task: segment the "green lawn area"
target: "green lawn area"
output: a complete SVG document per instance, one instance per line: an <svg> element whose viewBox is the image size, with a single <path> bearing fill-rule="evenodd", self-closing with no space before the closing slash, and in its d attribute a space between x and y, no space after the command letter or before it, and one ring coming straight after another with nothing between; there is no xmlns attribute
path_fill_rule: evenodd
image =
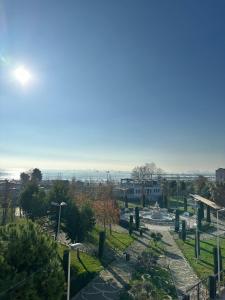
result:
<svg viewBox="0 0 225 300"><path fill-rule="evenodd" d="M194 248L194 242L195 244L194 238L189 238L184 242L179 239L175 240L189 262L200 278L205 278L208 276L213 274L214 267L213 256L213 249L216 245L216 238L212 239L202 240L200 243L200 250L201 248L200 256L198 262L195 257ZM225 264L225 262L224 257L225 259L225 240L224 238L220 238L220 243L223 260Z"/></svg>
<svg viewBox="0 0 225 300"><path fill-rule="evenodd" d="M88 254L83 252L80 252L80 260L78 260L77 256L77 252L72 250L71 253L71 266L75 268L77 270L77 274L79 274L85 272L98 272L102 270L103 268L99 259ZM63 251L69 248L63 245L60 245L59 248L59 254L62 259L63 257Z"/></svg>
<svg viewBox="0 0 225 300"><path fill-rule="evenodd" d="M109 229L106 229L106 243L108 247L117 250L124 251L134 240L134 238L127 233L126 232L122 232L112 231L112 235L110 235ZM92 232L90 239L96 246L98 245L99 233L99 232L103 230L103 228L99 226L96 226Z"/></svg>
<svg viewBox="0 0 225 300"><path fill-rule="evenodd" d="M168 202L169 208L175 208L173 209L177 208L180 212L181 213L185 212L184 211L184 203L182 198L181 197L171 196L170 195ZM196 213L195 212L193 208L189 206L188 205L188 209L187 211L192 214Z"/></svg>
<svg viewBox="0 0 225 300"><path fill-rule="evenodd" d="M86 253L80 252L80 259L77 258L77 251L71 251L71 295L75 294L92 280L94 276L98 273L104 268L103 265L105 266L113 260L113 255L115 250L123 251L132 243L134 239L128 233L118 232L113 231L111 236L108 228L106 231L106 244L103 259L100 261L96 256L92 256ZM99 226L95 226L94 230L92 232L89 237L89 242L95 245L97 251L98 247L99 233L103 228ZM59 249L59 254L62 259L63 257L63 252L68 248L65 246L60 244Z"/></svg>

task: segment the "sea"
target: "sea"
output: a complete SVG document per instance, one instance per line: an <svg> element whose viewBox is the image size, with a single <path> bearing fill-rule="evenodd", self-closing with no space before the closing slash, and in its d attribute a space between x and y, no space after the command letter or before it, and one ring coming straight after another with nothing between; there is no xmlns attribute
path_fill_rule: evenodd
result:
<svg viewBox="0 0 225 300"><path fill-rule="evenodd" d="M57 179L72 180L74 177L76 180L87 181L98 181L103 182L109 180L118 181L122 178L130 178L132 172L128 171L124 171L106 170L107 171L99 170L41 170L43 177L44 180L52 180ZM20 173L23 172L29 172L28 170L20 169L0 169L0 180L6 180L4 179L13 180L19 180L20 178Z"/></svg>
<svg viewBox="0 0 225 300"><path fill-rule="evenodd" d="M74 179L84 181L93 181L104 182L108 180L117 182L124 178L131 178L131 171L126 171L104 170L41 170L44 180L50 180L59 179L70 180ZM29 172L29 170L19 169L0 169L0 180L6 180L4 179L13 180L20 180L20 172ZM162 176L168 179L183 180L190 180L194 179L199 176L200 172L199 173L188 173L170 174L166 173ZM207 172L208 173L200 173L205 176L210 180L215 181L215 174Z"/></svg>

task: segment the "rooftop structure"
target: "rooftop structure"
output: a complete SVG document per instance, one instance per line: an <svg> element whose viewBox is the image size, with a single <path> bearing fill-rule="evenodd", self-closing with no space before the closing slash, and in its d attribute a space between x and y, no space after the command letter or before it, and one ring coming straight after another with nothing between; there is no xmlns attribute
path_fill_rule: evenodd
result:
<svg viewBox="0 0 225 300"><path fill-rule="evenodd" d="M225 183L225 168L220 168L216 170L216 182L219 183Z"/></svg>

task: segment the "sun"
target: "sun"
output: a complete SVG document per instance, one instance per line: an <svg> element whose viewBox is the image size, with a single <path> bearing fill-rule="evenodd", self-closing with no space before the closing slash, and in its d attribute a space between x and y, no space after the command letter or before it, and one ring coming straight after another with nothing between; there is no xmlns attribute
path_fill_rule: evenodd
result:
<svg viewBox="0 0 225 300"><path fill-rule="evenodd" d="M31 74L24 66L21 66L17 67L14 71L14 76L17 81L22 85L25 86L30 82L31 78Z"/></svg>

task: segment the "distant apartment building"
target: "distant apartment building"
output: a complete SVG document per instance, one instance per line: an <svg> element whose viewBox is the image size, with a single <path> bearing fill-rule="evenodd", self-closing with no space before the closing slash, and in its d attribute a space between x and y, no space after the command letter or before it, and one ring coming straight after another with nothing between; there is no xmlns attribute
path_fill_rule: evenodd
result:
<svg viewBox="0 0 225 300"><path fill-rule="evenodd" d="M225 183L225 168L220 168L216 170L216 182L219 183Z"/></svg>
<svg viewBox="0 0 225 300"><path fill-rule="evenodd" d="M117 190L117 195L121 197L125 197L126 196L129 201L136 200L141 200L144 194L146 202L150 204L154 203L157 201L161 201L162 197L162 192L160 184L160 181L154 180L148 180L141 182L141 183L132 179L127 178L125 179L121 179L120 187Z"/></svg>

